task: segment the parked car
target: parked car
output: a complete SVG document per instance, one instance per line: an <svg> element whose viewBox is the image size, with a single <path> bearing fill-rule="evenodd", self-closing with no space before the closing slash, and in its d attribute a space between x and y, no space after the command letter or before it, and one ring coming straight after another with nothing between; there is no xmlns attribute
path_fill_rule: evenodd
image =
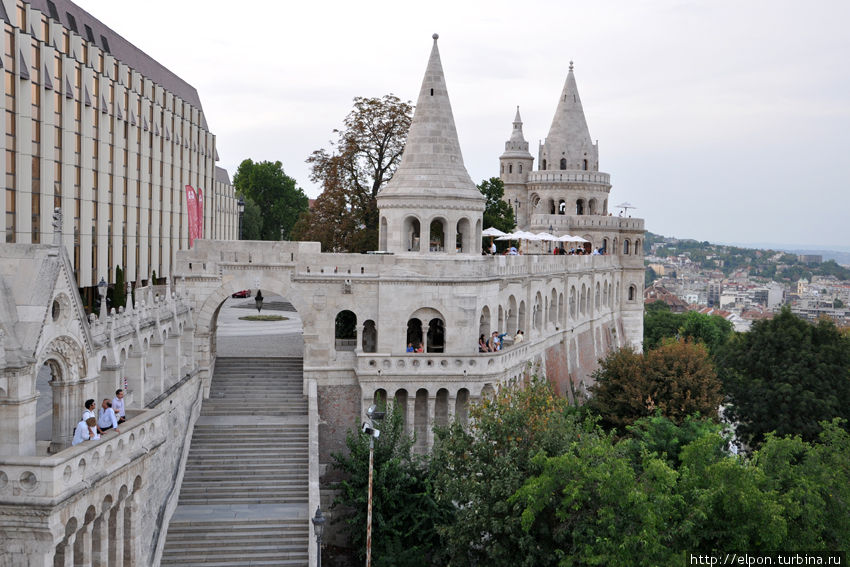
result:
<svg viewBox="0 0 850 567"><path fill-rule="evenodd" d="M234 298L249 298L252 296L250 290L243 290L233 293L232 296Z"/></svg>

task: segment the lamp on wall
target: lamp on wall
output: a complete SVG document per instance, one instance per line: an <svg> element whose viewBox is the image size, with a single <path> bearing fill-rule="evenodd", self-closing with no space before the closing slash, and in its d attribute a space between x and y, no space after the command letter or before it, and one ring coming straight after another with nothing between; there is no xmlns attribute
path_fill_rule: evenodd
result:
<svg viewBox="0 0 850 567"><path fill-rule="evenodd" d="M318 506L314 516L311 520L314 527L314 531L317 543L317 567L321 567L321 549L325 519L321 511L320 506Z"/></svg>
<svg viewBox="0 0 850 567"><path fill-rule="evenodd" d="M238 217L239 227L239 240L242 240L243 236L243 216L245 208L245 203L244 199L240 196L237 202Z"/></svg>

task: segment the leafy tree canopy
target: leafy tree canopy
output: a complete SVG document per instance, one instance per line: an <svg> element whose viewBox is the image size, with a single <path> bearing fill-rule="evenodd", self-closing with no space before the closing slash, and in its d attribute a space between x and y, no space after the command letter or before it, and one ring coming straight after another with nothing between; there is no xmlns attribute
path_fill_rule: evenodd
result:
<svg viewBox="0 0 850 567"><path fill-rule="evenodd" d="M322 191L311 210L302 215L295 229L296 238L321 242L324 250L338 252L359 252L378 249L378 212L376 199L378 192L391 178L400 163L413 113L412 105L391 94L380 98L355 97L353 109L344 120L342 129L333 131L337 139L330 142L330 149L317 150L306 160L311 167L311 180L321 185Z"/></svg>
<svg viewBox="0 0 850 567"><path fill-rule="evenodd" d="M720 316L704 314L694 311L689 311L685 313L673 313L667 304L662 301L657 301L646 306L644 321L644 349L654 349L661 344L663 340L671 338L685 338L704 343L712 355L716 356L719 351L730 339L735 332L732 323Z"/></svg>
<svg viewBox="0 0 850 567"><path fill-rule="evenodd" d="M302 190L296 187L296 181L284 173L281 161L254 162L250 159L246 159L239 166L233 178L233 184L238 194L246 198L246 213L248 209L248 200L257 206L262 213L258 239L263 240L276 240L289 239L291 231L299 215L308 208L308 199ZM243 237L246 230L254 232L253 223L243 217Z"/></svg>
<svg viewBox="0 0 850 567"><path fill-rule="evenodd" d="M775 431L780 435L799 435L806 441L816 440L821 428L819 422L837 417L850 419L850 338L843 335L830 320L822 320L813 325L792 314L787 307L771 320L757 321L749 332L738 335L719 359L719 371L731 403L728 415L737 423L739 436L750 445L758 445L769 431Z"/></svg>
<svg viewBox="0 0 850 567"><path fill-rule="evenodd" d="M516 225L513 209L509 203L503 200L504 194L504 183L499 177L491 177L490 179L484 180L477 186L479 190L486 198L486 203L483 218L484 228L494 227L504 232L512 232Z"/></svg>

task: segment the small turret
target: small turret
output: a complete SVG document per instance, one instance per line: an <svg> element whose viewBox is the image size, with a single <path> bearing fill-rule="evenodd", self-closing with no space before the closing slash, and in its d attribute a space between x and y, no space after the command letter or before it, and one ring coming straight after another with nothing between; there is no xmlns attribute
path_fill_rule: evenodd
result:
<svg viewBox="0 0 850 567"><path fill-rule="evenodd" d="M505 151L500 157L500 178L505 186L504 200L509 203L514 210L517 226L524 226L528 208L526 183L528 179L528 174L532 171L534 159L528 151L529 145L523 136L522 121L518 106L517 108L510 139L505 142Z"/></svg>

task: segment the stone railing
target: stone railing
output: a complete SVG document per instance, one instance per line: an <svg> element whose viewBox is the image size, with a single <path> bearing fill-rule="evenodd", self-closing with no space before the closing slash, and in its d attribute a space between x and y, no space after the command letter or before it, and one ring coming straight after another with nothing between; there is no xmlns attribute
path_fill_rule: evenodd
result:
<svg viewBox="0 0 850 567"><path fill-rule="evenodd" d="M644 231L644 219L614 216L590 215L533 214L531 218L531 231L547 230L551 225L555 231L573 233L581 230L640 231Z"/></svg>
<svg viewBox="0 0 850 567"><path fill-rule="evenodd" d="M545 182L578 182L597 183L610 185L610 175L606 173L580 170L548 170L544 171L533 171L528 174L528 183Z"/></svg>
<svg viewBox="0 0 850 567"><path fill-rule="evenodd" d="M107 432L98 440L84 442L47 457L25 456L10 456L0 457L0 501L17 504L46 504L59 502L69 495L76 494L122 468L145 456L165 441L165 414L160 410L143 410L119 426L120 433Z"/></svg>
<svg viewBox="0 0 850 567"><path fill-rule="evenodd" d="M527 361L533 345L524 344L514 347L510 347L496 353L478 353L466 355L434 353L408 353L401 355L395 355L372 353L357 353L357 368L359 373L367 375L373 373L378 376L407 377L418 380L428 376L444 381L451 381L453 377L462 380L473 380L478 376L488 380L495 374L505 372Z"/></svg>

